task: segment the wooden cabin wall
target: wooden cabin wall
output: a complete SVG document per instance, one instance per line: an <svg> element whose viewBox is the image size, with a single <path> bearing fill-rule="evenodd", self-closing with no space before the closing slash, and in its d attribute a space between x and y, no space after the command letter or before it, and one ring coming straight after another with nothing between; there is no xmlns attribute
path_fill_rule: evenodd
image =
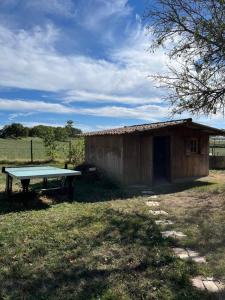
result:
<svg viewBox="0 0 225 300"><path fill-rule="evenodd" d="M188 130L187 132L183 131L182 134L178 132L171 136L171 181L184 178L207 176L209 171L209 139L208 135L204 134L200 134L193 131ZM189 138L199 138L199 147L200 145L199 153L193 154L187 154L186 147L186 140Z"/></svg>
<svg viewBox="0 0 225 300"><path fill-rule="evenodd" d="M123 140L124 145L123 150L124 148L123 156L124 154L124 182L127 184L152 184L152 168L153 170L152 161L152 137L149 135L124 135L124 142Z"/></svg>
<svg viewBox="0 0 225 300"><path fill-rule="evenodd" d="M152 185L153 181L153 137L150 135L144 135L140 137L140 141L141 145L140 149L140 153L141 161L140 159L141 177L141 183L144 184L148 185Z"/></svg>
<svg viewBox="0 0 225 300"><path fill-rule="evenodd" d="M125 184L139 184L141 180L140 161L140 136L138 135L124 135L123 138L123 146L124 152L123 150L124 167L123 180Z"/></svg>
<svg viewBox="0 0 225 300"><path fill-rule="evenodd" d="M91 163L104 170L110 175L119 181L123 180L123 136L115 135L109 136L90 136L85 138L85 159L86 163Z"/></svg>
<svg viewBox="0 0 225 300"><path fill-rule="evenodd" d="M138 135L121 135L99 136L89 136L85 138L86 143L85 144L86 162L94 164L103 169L109 174L121 182L127 184L145 184L150 185L154 182L153 173L153 140L154 136L170 136L171 143L170 150L171 181L175 181L179 179L195 177L207 176L209 169L209 139L208 134L199 132L200 131L184 128L177 128L172 130L170 129L155 131L153 135L148 134ZM188 155L186 151L186 142L187 138L195 138L196 136L200 142L200 149L199 153Z"/></svg>

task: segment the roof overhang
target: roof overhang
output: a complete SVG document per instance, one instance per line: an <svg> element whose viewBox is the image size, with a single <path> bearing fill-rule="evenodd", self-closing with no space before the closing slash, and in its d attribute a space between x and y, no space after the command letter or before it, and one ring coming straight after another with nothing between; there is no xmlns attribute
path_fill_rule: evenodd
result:
<svg viewBox="0 0 225 300"><path fill-rule="evenodd" d="M175 120L171 121L154 123L144 124L139 125L127 126L120 128L109 129L101 131L82 133L84 134L78 135L83 137L94 136L127 135L141 134L154 132L160 130L168 129L185 128L189 128L196 131L203 132L211 136L225 136L225 130L215 128L205 125L198 123L193 122L191 118L187 119Z"/></svg>

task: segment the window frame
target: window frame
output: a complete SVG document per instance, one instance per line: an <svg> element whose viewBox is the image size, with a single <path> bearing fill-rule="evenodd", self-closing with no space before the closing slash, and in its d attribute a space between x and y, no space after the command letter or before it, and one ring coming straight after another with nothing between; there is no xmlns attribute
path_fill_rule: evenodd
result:
<svg viewBox="0 0 225 300"><path fill-rule="evenodd" d="M197 138L190 138L190 153L193 154L199 154L199 139Z"/></svg>
<svg viewBox="0 0 225 300"><path fill-rule="evenodd" d="M187 139L186 137L185 150L186 155L193 155L200 154L200 138L198 137L188 137Z"/></svg>

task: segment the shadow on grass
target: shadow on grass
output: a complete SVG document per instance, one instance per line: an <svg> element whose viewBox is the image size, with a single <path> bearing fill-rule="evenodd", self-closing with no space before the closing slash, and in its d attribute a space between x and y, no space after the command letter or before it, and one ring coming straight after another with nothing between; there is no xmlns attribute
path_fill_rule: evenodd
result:
<svg viewBox="0 0 225 300"><path fill-rule="evenodd" d="M9 213L14 212L24 211L31 210L37 210L46 209L50 207L48 203L43 201L40 197L40 195L34 192L29 192L25 194L21 193L15 193L11 196L9 197L4 193L0 193L0 215Z"/></svg>
<svg viewBox="0 0 225 300"><path fill-rule="evenodd" d="M195 188L207 188L212 186L216 184L212 182L211 182L195 180L191 181L189 181L173 183L169 184L157 185L152 189L158 194L168 194L180 192L188 190Z"/></svg>
<svg viewBox="0 0 225 300"><path fill-rule="evenodd" d="M0 294L2 298L17 299L75 299L79 300L90 299L117 300L130 299L134 300L145 299L173 299L177 300L186 299L215 299L215 293L212 297L206 293L198 291L190 285L190 276L195 276L197 271L194 264L182 261L174 257L168 247L167 241L162 238L157 227L149 217L141 214L119 212L113 209L106 209L100 214L96 213L88 216L89 228L101 222L101 229L82 235L82 226L88 222L79 222L76 218L69 222L74 226L71 230L80 230L79 241L72 248L66 239L66 233L63 247L62 241L55 236L54 247L50 252L41 257L25 258L31 263L28 268L27 262L21 261L9 265L6 273L0 272ZM44 232L49 239L53 238L48 232ZM64 230L59 226L56 230Z"/></svg>
<svg viewBox="0 0 225 300"><path fill-rule="evenodd" d="M20 211L46 209L52 205L64 202L73 202L71 201L90 203L111 201L112 200L124 200L136 197L143 196L142 192L143 188L134 188L123 186L113 181L106 177L99 180L87 180L84 178L76 179L74 186L74 196L72 201L69 197L66 189L62 190L51 191L40 194L36 192L42 188L42 182L38 182L31 184L31 192L27 194L19 193L14 193L9 199L5 193L0 193L0 214L16 211ZM193 181L194 182L189 182L156 186L150 189L157 194L175 193L196 187L206 187L214 184L209 182ZM48 188L53 188L61 185L59 180L50 180L48 183ZM45 195L49 201L43 201L42 195Z"/></svg>

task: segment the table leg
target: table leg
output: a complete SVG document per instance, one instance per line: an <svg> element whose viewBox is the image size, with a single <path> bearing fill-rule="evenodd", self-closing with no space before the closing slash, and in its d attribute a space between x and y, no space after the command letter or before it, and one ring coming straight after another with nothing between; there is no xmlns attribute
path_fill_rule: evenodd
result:
<svg viewBox="0 0 225 300"><path fill-rule="evenodd" d="M47 178L43 178L43 188L46 189L47 189L47 182L48 184Z"/></svg>
<svg viewBox="0 0 225 300"><path fill-rule="evenodd" d="M27 193L28 191L29 186L30 182L30 179L21 179L21 184L23 189L23 193Z"/></svg>
<svg viewBox="0 0 225 300"><path fill-rule="evenodd" d="M12 193L12 188L13 178L11 176L7 174L6 177L6 192L8 195L9 197Z"/></svg>
<svg viewBox="0 0 225 300"><path fill-rule="evenodd" d="M68 185L68 195L70 200L72 201L74 197L74 188L73 184L74 182L75 176L69 176L67 177Z"/></svg>

